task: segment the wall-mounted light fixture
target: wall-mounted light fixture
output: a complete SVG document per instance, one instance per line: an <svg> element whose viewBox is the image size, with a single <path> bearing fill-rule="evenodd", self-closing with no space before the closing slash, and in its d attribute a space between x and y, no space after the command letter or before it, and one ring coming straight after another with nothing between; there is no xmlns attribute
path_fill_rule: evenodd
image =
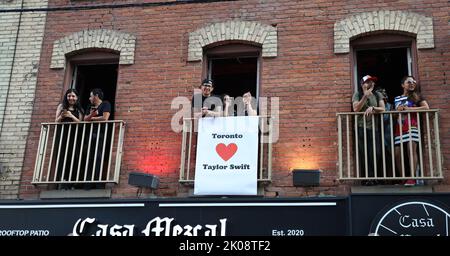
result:
<svg viewBox="0 0 450 256"><path fill-rule="evenodd" d="M319 186L320 182L320 175L321 171L319 170L296 169L295 169L293 171L292 169L293 179L293 185L296 186L308 187L309 186Z"/></svg>
<svg viewBox="0 0 450 256"><path fill-rule="evenodd" d="M134 172L130 172L129 175L128 184L141 188L146 188L157 189L159 185L159 177L151 174L146 173Z"/></svg>

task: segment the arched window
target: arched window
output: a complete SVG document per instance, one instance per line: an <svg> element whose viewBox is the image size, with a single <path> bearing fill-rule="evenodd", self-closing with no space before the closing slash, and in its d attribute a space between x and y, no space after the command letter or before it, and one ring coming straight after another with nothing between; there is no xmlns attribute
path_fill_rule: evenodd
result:
<svg viewBox="0 0 450 256"><path fill-rule="evenodd" d="M91 90L95 88L99 88L103 90L104 94L104 99L111 103L111 114L110 119L114 119L114 111L119 62L119 53L106 50L102 51L98 50L88 50L75 52L66 57L67 61L65 85L65 88L76 88L80 95L80 101L84 109L89 105L89 95Z"/></svg>
<svg viewBox="0 0 450 256"><path fill-rule="evenodd" d="M241 96L245 93L250 91L253 97L259 98L259 75L261 56L261 47L249 44L239 43L229 43L222 45L210 46L204 49L204 69L205 77L213 79L215 86L214 93L218 95L227 94L233 97Z"/></svg>
<svg viewBox="0 0 450 256"><path fill-rule="evenodd" d="M417 68L416 61L417 57L416 41L415 37L407 35L383 33L365 36L355 39L350 42L351 47L352 65L352 74L355 91L358 89L360 79L367 74L378 77L377 87L385 89L389 97L388 101L393 101L394 97L402 94L402 89L400 85L402 77L406 75L415 75L417 78Z"/></svg>

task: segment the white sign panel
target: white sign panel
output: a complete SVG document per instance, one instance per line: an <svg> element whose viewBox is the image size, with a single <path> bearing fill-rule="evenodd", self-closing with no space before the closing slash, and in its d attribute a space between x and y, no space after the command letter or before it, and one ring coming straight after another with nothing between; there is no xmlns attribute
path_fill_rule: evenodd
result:
<svg viewBox="0 0 450 256"><path fill-rule="evenodd" d="M198 126L198 134L194 192L195 195L257 195L257 179L258 137L258 116L236 116L238 117L200 118Z"/></svg>

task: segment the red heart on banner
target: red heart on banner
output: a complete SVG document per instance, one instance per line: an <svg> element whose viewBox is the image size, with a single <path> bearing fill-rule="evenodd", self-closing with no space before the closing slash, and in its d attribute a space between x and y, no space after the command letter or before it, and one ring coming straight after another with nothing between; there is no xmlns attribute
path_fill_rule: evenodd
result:
<svg viewBox="0 0 450 256"><path fill-rule="evenodd" d="M225 161L228 161L236 152L238 148L236 144L234 143L233 143L226 145L222 143L216 145L216 151L221 158Z"/></svg>

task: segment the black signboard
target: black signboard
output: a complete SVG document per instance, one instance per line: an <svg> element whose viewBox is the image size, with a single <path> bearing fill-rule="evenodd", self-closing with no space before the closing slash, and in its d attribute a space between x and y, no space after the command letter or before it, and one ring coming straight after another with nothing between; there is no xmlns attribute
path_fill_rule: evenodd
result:
<svg viewBox="0 0 450 256"><path fill-rule="evenodd" d="M0 236L64 236L68 235L93 236L285 236L348 235L348 198L328 197L327 198L277 199L255 198L250 199L238 198L224 198L208 199L204 198L174 199L111 200L93 201L79 200L49 201L26 201L0 204Z"/></svg>
<svg viewBox="0 0 450 256"><path fill-rule="evenodd" d="M389 236L397 235L410 236L418 235L449 236L450 217L450 194L438 193L428 194L355 194L348 197L284 198L199 198L114 200L14 201L0 201L0 236L148 236L152 237L177 236L272 236L280 237L353 235L364 236L372 235Z"/></svg>
<svg viewBox="0 0 450 256"><path fill-rule="evenodd" d="M448 236L450 231L450 194L429 193L431 194L386 194L384 195L376 194L351 195L352 235L358 235L365 236L369 235L388 236Z"/></svg>

